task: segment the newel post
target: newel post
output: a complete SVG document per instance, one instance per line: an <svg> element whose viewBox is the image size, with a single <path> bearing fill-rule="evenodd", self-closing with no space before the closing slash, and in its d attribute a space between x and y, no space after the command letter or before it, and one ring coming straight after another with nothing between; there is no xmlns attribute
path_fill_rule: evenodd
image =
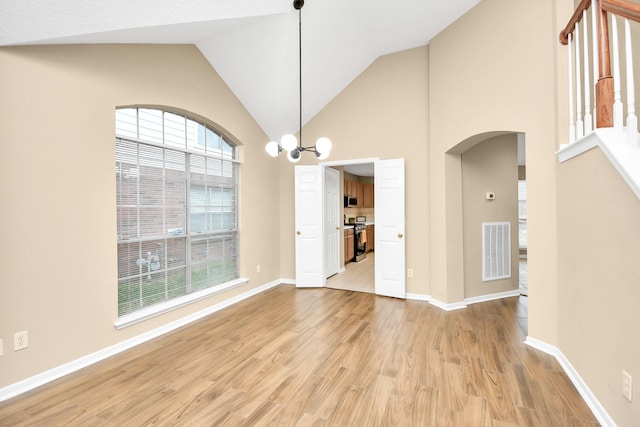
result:
<svg viewBox="0 0 640 427"><path fill-rule="evenodd" d="M597 128L609 127L613 126L614 83L611 71L607 13L602 9L602 0L597 0L598 12L598 35L599 69L599 77L596 86Z"/></svg>

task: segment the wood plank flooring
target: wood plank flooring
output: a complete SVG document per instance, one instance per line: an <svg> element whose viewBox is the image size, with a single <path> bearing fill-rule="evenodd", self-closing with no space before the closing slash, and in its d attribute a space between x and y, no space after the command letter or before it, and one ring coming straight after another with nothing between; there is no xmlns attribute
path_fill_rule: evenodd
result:
<svg viewBox="0 0 640 427"><path fill-rule="evenodd" d="M555 359L523 344L526 334L527 298L516 297L472 305L465 309L447 313L425 302L393 299L365 293L327 289L297 289L289 285L282 285L214 314L202 320L26 394L0 404L0 425L93 426L107 425L132 426L154 425L277 426L590 426L599 425Z"/></svg>

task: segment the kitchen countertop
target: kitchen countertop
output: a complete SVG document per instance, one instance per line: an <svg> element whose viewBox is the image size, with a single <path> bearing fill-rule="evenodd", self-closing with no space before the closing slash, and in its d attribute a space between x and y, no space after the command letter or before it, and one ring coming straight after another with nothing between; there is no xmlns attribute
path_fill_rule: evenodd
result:
<svg viewBox="0 0 640 427"><path fill-rule="evenodd" d="M354 228L354 224L343 224L344 229L352 229ZM364 224L368 226L369 225L374 225L374 222L365 222Z"/></svg>

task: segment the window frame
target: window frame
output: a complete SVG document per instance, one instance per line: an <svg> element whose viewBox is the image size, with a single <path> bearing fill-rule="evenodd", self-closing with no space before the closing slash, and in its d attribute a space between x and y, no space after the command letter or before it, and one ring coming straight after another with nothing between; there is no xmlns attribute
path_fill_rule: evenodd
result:
<svg viewBox="0 0 640 427"><path fill-rule="evenodd" d="M114 325L117 330L244 284L249 280L239 276L239 175L240 171L239 144L233 139L199 117L164 108L138 106L117 108L115 114L116 132L115 139L116 152L121 149L121 144L131 144L136 147L137 152L135 167L128 170L137 169L136 207L140 210L140 182L145 179L141 177L140 148L144 147L161 150L163 161L161 165L163 200L159 208L163 210L163 217L160 221L162 233L156 236L142 235L140 229L142 221L139 213L136 219L138 228L135 237L120 235L122 225L120 200L116 200L117 208L118 236L118 318ZM142 277L146 274L151 277L152 269L147 262L148 272L144 273L142 265L138 264L138 272L121 277L121 264L120 245L140 245L141 249L143 242L164 241L166 253L170 239L184 239L184 265L172 268L167 260L159 272L164 273L165 300L144 306ZM195 240L223 239L222 248L230 237L233 251L231 259L233 272L229 280L223 266L223 282L206 284L203 289L193 291L192 267L194 263L191 250ZM180 228L165 229L166 223L164 218L167 205L165 200L166 150L172 155L184 155L184 225ZM139 279L140 283L140 308L121 313L120 304L121 280ZM205 230L198 232L192 231L191 204L191 193L194 188L204 188L207 201L205 208ZM142 112L161 118L158 125L162 127L162 136L158 138L158 130L150 140L141 139L140 117ZM184 268L184 295L169 297L169 271ZM215 164L219 162L218 168L214 173L207 169L199 174L204 177L204 185L192 185L191 181L197 168L190 169L193 156L215 169ZM223 216L230 212L232 227L223 228L226 221L220 223L221 228L213 229L206 226L208 217L217 214ZM135 127L135 137L131 129L120 132L119 126L127 123L117 121L127 115L118 114L124 110L135 110L135 123L128 124ZM221 201L225 200L224 191L231 191L231 205L212 206L208 195L219 188ZM167 129L166 116L171 117L179 132L184 132L184 138L179 145L175 129ZM223 250L223 256L218 258L206 256L205 260L208 279L211 261L217 259L221 262L228 262ZM120 179L123 172L119 169L122 162L116 154L116 180ZM138 261L144 261L143 250L139 249ZM210 134L216 137L210 146L207 139ZM230 178L230 186L224 186L224 178ZM192 132L191 140L188 135L190 125ZM220 181L218 188L211 182ZM130 267L127 272L135 271L135 267ZM225 164L231 164L233 168L227 169ZM164 260L171 259L163 253ZM198 133L193 137L193 128ZM179 120L183 120L184 126L180 125ZM199 138L201 132L204 139Z"/></svg>

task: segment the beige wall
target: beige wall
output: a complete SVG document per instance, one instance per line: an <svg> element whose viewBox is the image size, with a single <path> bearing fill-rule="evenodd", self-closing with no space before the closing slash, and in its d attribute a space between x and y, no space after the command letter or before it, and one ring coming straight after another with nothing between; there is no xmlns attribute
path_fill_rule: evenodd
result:
<svg viewBox="0 0 640 427"><path fill-rule="evenodd" d="M429 273L427 244L429 240L428 217L428 183L427 98L428 47L421 47L381 57L374 62L304 127L304 145L312 145L319 136L327 136L333 141L333 148L328 162L378 157L382 159L405 158L406 200L406 267L414 269L414 278L407 278L407 293L429 294L428 277ZM281 219L282 275L286 278L295 278L294 251L294 210L293 165L281 158ZM313 164L318 163L310 155L304 154L300 164Z"/></svg>
<svg viewBox="0 0 640 427"><path fill-rule="evenodd" d="M0 183L2 238L0 249L0 337L4 343L4 356L0 357L0 388L102 349L202 309L226 297L269 282L279 277L278 168L264 153L265 135L197 49L193 46L131 46L4 47L0 52ZM133 104L165 105L196 113L217 123L242 143L241 156L240 274L251 279L246 286L118 331L112 326L117 317L117 297L114 112L116 106ZM29 348L18 352L12 350L13 332L29 330ZM262 264L262 273L255 273L257 264Z"/></svg>
<svg viewBox="0 0 640 427"><path fill-rule="evenodd" d="M459 273L463 269L462 248L462 219L457 213L461 208L461 192L458 176L460 162L458 145L467 143L476 136L498 131L524 132L526 136L528 193L529 263L529 316L529 335L552 344L557 343L557 277L555 197L555 152L558 146L558 69L566 70L558 65L558 9L571 15L571 2L545 0L532 2L507 0L484 0L430 42L429 79L430 127L429 131L430 149L429 178L431 198L431 280L433 296L445 302L461 301L464 293L463 279Z"/></svg>
<svg viewBox="0 0 640 427"><path fill-rule="evenodd" d="M504 133L521 132L526 134L528 197L529 260L529 336L559 347L621 426L639 418L638 405L624 402L619 392L621 369L638 377L640 354L636 330L639 324L638 289L638 204L596 151L558 167L555 151L566 139L566 56L556 37L572 12L573 0L484 0L426 46L378 58L305 127L305 146L326 135L335 143L330 161L373 157L406 159L407 268L414 268L415 277L407 280L408 293L429 294L446 303L461 302L465 296L464 181L471 178L462 159L475 145ZM4 341L5 355L0 358L0 388L178 319L229 295L217 296L118 332L113 328L116 313L115 191L113 110L118 105L143 104L168 105L199 114L216 122L244 144L241 151L241 275L249 277L251 283L235 293L279 278L294 278L293 167L285 158L267 159L263 150L266 137L194 46L71 46L0 49L0 217L3 239L0 251L0 336ZM9 349L14 331L30 330L30 349L14 353ZM64 248L83 249L71 260ZM254 273L259 263L263 273Z"/></svg>
<svg viewBox="0 0 640 427"><path fill-rule="evenodd" d="M560 165L558 193L559 221L562 225L559 230L559 282L561 286L558 303L560 311L559 322L559 344L562 351L619 426L637 425L640 415L640 400L635 395L632 404L622 396L622 370L628 371L636 381L640 374L640 342L638 330L640 323L640 263L637 258L640 253L640 202L598 148Z"/></svg>
<svg viewBox="0 0 640 427"><path fill-rule="evenodd" d="M468 298L518 289L518 209L517 180L518 176L517 155L517 134L512 134L492 138L464 152L461 157L462 175L462 195L464 262L464 297ZM482 242L482 222L501 222L506 221L511 224L511 278L482 282L482 274L483 249ZM493 200L486 200L486 192L493 192L497 197Z"/></svg>

